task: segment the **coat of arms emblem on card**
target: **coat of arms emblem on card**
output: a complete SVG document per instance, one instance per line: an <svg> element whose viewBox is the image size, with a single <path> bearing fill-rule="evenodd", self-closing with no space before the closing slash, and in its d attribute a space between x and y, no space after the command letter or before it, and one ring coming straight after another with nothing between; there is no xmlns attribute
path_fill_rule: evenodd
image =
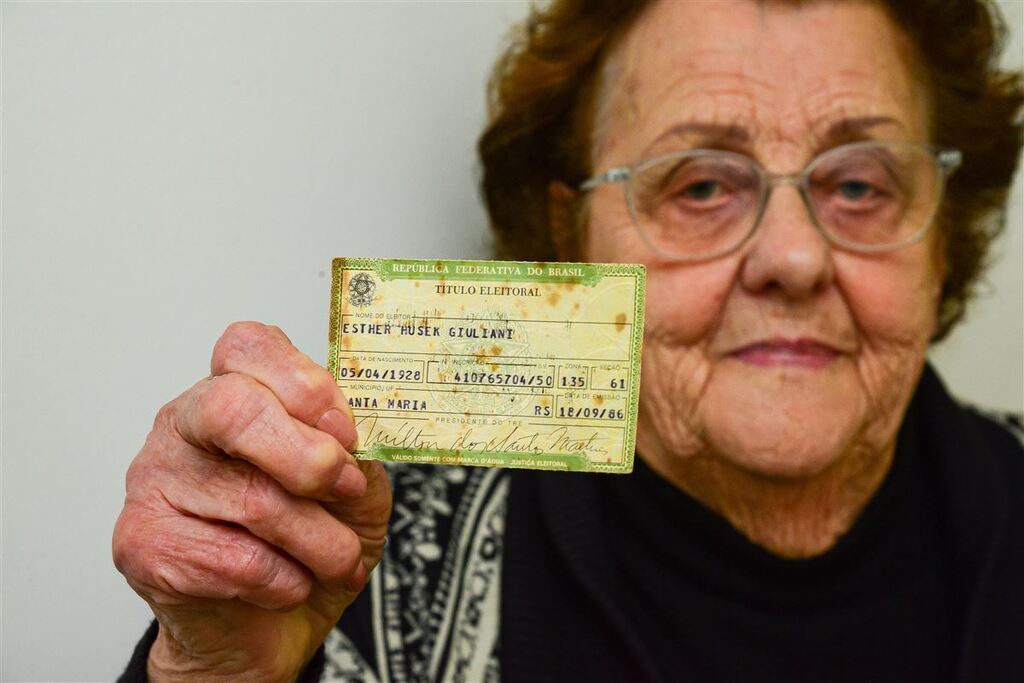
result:
<svg viewBox="0 0 1024 683"><path fill-rule="evenodd" d="M349 301L353 306L362 307L369 306L372 302L376 284L372 276L364 272L354 274L349 283Z"/></svg>

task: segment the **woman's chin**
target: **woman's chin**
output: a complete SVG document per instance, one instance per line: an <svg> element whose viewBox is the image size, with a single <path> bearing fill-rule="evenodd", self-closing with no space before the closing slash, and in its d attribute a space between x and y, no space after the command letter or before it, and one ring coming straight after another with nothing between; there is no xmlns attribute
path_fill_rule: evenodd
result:
<svg viewBox="0 0 1024 683"><path fill-rule="evenodd" d="M717 364L701 404L707 442L716 455L751 473L769 477L804 478L819 474L851 452L855 440L862 429L866 408L852 362L842 357L827 365L811 367L783 364L756 364L730 359Z"/></svg>

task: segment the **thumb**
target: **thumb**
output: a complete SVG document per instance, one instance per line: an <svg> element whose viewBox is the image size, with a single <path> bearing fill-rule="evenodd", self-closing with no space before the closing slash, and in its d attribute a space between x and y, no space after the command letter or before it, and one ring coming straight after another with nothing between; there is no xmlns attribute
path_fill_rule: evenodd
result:
<svg viewBox="0 0 1024 683"><path fill-rule="evenodd" d="M323 503L324 507L338 519L350 527L364 541L364 550L368 551L378 544L382 549L392 508L392 490L386 470L380 461L372 460L358 460L358 466L365 476L367 481L366 491L362 496L349 498L337 502Z"/></svg>

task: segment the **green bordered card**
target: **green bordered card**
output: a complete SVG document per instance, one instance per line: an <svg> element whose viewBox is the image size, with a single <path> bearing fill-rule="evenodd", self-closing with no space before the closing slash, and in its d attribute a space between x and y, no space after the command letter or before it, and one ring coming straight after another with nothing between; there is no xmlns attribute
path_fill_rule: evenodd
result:
<svg viewBox="0 0 1024 683"><path fill-rule="evenodd" d="M636 430L646 271L641 265L576 263L337 258L333 263L328 366L352 407L359 436L355 457L390 461L618 473L632 472Z"/></svg>

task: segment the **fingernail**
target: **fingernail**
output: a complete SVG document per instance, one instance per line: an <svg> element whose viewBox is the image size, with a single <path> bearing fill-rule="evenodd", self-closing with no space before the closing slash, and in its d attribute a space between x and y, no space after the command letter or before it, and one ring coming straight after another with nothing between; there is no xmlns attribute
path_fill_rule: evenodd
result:
<svg viewBox="0 0 1024 683"><path fill-rule="evenodd" d="M364 563L361 559L359 564L345 583L346 590L353 593L361 591L365 586L366 581L368 577L368 573Z"/></svg>
<svg viewBox="0 0 1024 683"><path fill-rule="evenodd" d="M350 420L354 423L355 419L354 411L352 407L348 402L348 401L343 398L342 400L342 404Z"/></svg>
<svg viewBox="0 0 1024 683"><path fill-rule="evenodd" d="M336 408L331 408L321 416L316 425L317 429L331 435L344 447L350 452L356 448L358 436L353 420Z"/></svg>
<svg viewBox="0 0 1024 683"><path fill-rule="evenodd" d="M333 488L333 492L338 495L344 497L359 497L366 493L367 485L367 481L365 476L356 464L347 462L344 466Z"/></svg>

